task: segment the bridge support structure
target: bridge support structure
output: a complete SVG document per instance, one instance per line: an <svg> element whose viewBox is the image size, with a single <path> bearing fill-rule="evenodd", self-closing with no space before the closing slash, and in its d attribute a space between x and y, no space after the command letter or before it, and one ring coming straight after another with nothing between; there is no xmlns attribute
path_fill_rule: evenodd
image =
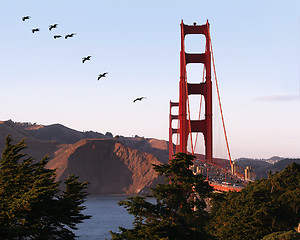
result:
<svg viewBox="0 0 300 240"><path fill-rule="evenodd" d="M212 92L211 69L211 46L208 21L203 25L197 25L195 22L194 25L185 25L181 20L181 40L180 63L179 99L179 102L170 102L170 115L169 138L169 157L171 160L173 153L180 152L187 153L188 137L194 132L199 132L204 135L205 149L205 154L207 162L211 162L213 157L212 118ZM205 118L201 120L191 120L188 115L189 110L188 103L188 95L203 95L205 102ZM205 36L206 40L206 48L204 53L189 53L185 52L185 36L189 34L200 34ZM205 81L197 83L187 83L187 72L186 68L187 64L191 64L193 63L200 63L204 64L205 74ZM177 134L178 139L175 150L173 147L173 134ZM172 128L172 120L177 119L179 124L177 129ZM178 107L178 115L172 114L172 107Z"/></svg>

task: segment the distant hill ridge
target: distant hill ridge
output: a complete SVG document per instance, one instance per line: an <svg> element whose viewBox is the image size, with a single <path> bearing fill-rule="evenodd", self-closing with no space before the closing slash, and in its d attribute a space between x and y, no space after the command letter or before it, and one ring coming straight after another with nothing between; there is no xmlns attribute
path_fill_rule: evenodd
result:
<svg viewBox="0 0 300 240"><path fill-rule="evenodd" d="M284 168L294 162L298 164L300 164L300 159L298 158L294 159L290 158L284 158L276 156L273 157L268 159L258 159L244 158L240 158L235 160L238 166L242 167L251 166L256 174L257 178L267 178L270 171L274 173L277 172L281 172Z"/></svg>
<svg viewBox="0 0 300 240"><path fill-rule="evenodd" d="M82 132L71 129L60 124L54 124L47 126L28 123L16 123L12 121L0 121L0 150L3 151L5 138L10 134L15 143L24 138L28 147L24 152L38 160L39 160L48 153L50 160L47 166L52 169L57 169L57 180L64 180L68 175L73 174L78 175L81 181L90 181L89 192L95 194L126 194L147 193L151 187L158 182L162 181L153 169L152 164L158 164L168 162L168 145L167 141L135 136L134 138L119 136L114 138L111 133L103 134L91 131L87 132Z"/></svg>
<svg viewBox="0 0 300 240"><path fill-rule="evenodd" d="M266 159L263 158L259 159L255 158L256 159L250 158L239 158L234 161L245 161L249 160L260 161L269 162L267 163L273 164L284 159L285 159L285 158L277 156L273 156L273 157Z"/></svg>

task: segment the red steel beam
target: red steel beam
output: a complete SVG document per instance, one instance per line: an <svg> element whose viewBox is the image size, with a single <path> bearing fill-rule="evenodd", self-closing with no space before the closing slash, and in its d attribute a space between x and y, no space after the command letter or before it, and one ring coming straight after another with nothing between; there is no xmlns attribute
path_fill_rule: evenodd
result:
<svg viewBox="0 0 300 240"><path fill-rule="evenodd" d="M179 105L179 103L177 102L171 102L170 100L170 106L169 123L169 159L171 159L174 154L173 141L173 134L177 133L178 131L178 129L173 129L172 126L172 120L177 119L178 119L178 115L172 115L172 107L178 107Z"/></svg>
<svg viewBox="0 0 300 240"><path fill-rule="evenodd" d="M172 137L174 133L179 134L179 145L177 150L184 153L187 153L187 147L188 135L193 132L201 132L204 136L206 161L212 162L213 155L212 134L212 93L211 70L211 54L209 28L209 23L202 25L185 25L181 20L181 39L180 62L179 100L179 102L175 103L170 102L170 116L169 139L169 150L170 158L173 154L173 148ZM187 117L187 107L188 95L193 94L203 95L205 99L205 120L191 120L189 124ZM189 34L201 34L206 36L206 48L205 53L185 53L185 36ZM205 82L203 83L187 83L186 65L193 63L203 63L206 71ZM172 129L172 119L178 119L179 123L179 129ZM178 115L171 115L171 109L174 106L179 106Z"/></svg>
<svg viewBox="0 0 300 240"><path fill-rule="evenodd" d="M212 150L212 93L211 70L211 57L209 31L209 24L208 22L204 25L199 26L195 24L191 26L183 24L181 20L181 40L180 63L180 80L179 103L179 127L180 142L179 151L187 153L187 143L189 132L189 125L187 117L187 105L188 95L193 94L202 94L205 98L205 120L197 121L199 120L191 120L191 132L202 132L204 135L206 159L211 162L213 157ZM205 53L186 53L184 41L187 34L203 34L206 38L206 48ZM186 70L186 65L192 63L201 63L205 65L206 73L205 83L197 83L195 84L187 83Z"/></svg>
<svg viewBox="0 0 300 240"><path fill-rule="evenodd" d="M187 99L186 78L186 60L184 40L185 36L184 31L184 25L182 20L181 22L181 41L180 62L180 72L179 93L179 151L185 153L187 153L187 141L189 132L188 130L187 109Z"/></svg>

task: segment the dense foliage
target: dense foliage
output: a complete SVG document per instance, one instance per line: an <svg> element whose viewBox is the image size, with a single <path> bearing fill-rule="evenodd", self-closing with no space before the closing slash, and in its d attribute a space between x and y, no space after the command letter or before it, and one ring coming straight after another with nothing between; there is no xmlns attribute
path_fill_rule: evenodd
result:
<svg viewBox="0 0 300 240"><path fill-rule="evenodd" d="M59 186L60 183L55 181L55 170L45 169L49 157L45 156L41 161L37 162L31 157L28 157L21 152L26 148L24 140L14 145L9 135L6 139L5 147L0 162L0 239L75 239L75 234L71 231L75 229L77 224L91 217L80 213L86 208L82 205L87 195L84 191L88 183L80 183L76 177L72 175L65 182L65 191L60 193Z"/></svg>
<svg viewBox="0 0 300 240"><path fill-rule="evenodd" d="M208 183L204 181L204 177L200 175L194 175L189 168L193 163L194 156L181 153L177 153L174 158L168 164L162 165L154 165L154 168L157 173L166 177L166 183L157 185L157 187L152 189L151 200L147 201L145 197L138 196L132 197L125 201L121 201L119 205L124 206L130 214L132 214L135 218L133 225L133 229L120 228L120 233L111 233L113 240L122 239L175 239L187 239L191 240L208 239L204 229L205 223L208 217L208 213L205 210L206 205L205 200L208 197L212 190Z"/></svg>
<svg viewBox="0 0 300 240"><path fill-rule="evenodd" d="M216 239L237 240L241 239L254 240L261 239L265 236L274 232L287 231L292 230L298 225L300 218L300 165L294 163L286 168L282 172L269 175L268 179L260 180L250 184L240 192L231 192L214 197L209 231Z"/></svg>
<svg viewBox="0 0 300 240"><path fill-rule="evenodd" d="M132 229L126 229L121 227L118 233L111 232L112 240L131 239L158 239L168 240L190 239L232 240L283 239L291 240L298 239L300 234L294 230L299 225L300 216L300 165L294 163L285 168L282 172L274 174L270 173L268 179L259 180L248 184L241 192L211 193L212 189L204 180L203 176L193 174L189 167L192 163L193 156L181 153L177 153L169 163L164 165L154 165L155 170L166 177L166 182L152 189L151 201L147 201L147 198L142 196L132 197L125 201L121 201L119 205L124 206L135 218ZM210 214L205 211L205 201L210 197L212 206Z"/></svg>
<svg viewBox="0 0 300 240"><path fill-rule="evenodd" d="M297 231L289 230L291 231L277 232L273 233L266 236L261 240L299 240L300 238L300 233L296 232Z"/></svg>

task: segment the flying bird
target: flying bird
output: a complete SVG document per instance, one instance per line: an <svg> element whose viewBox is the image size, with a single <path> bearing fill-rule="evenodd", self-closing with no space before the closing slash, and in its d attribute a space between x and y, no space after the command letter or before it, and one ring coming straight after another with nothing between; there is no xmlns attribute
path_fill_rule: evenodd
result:
<svg viewBox="0 0 300 240"><path fill-rule="evenodd" d="M22 16L22 21L28 20L30 17L31 16L24 16L23 18Z"/></svg>
<svg viewBox="0 0 300 240"><path fill-rule="evenodd" d="M58 24L54 24L49 26L49 30L50 32L53 28L57 28L57 26Z"/></svg>
<svg viewBox="0 0 300 240"><path fill-rule="evenodd" d="M141 101L143 99L147 97L138 97L140 98L136 98L133 102L134 103L137 101Z"/></svg>
<svg viewBox="0 0 300 240"><path fill-rule="evenodd" d="M61 38L63 36L59 35L54 35L54 37L53 35L54 39Z"/></svg>
<svg viewBox="0 0 300 240"><path fill-rule="evenodd" d="M99 73L98 80L100 80L100 78L105 77L107 76L105 75L109 73L108 72L104 72L106 73L100 74Z"/></svg>
<svg viewBox="0 0 300 240"><path fill-rule="evenodd" d="M82 63L83 63L88 60L90 60L91 56L86 56L88 57L83 57L82 59Z"/></svg>
<svg viewBox="0 0 300 240"><path fill-rule="evenodd" d="M70 37L74 37L72 36L76 35L76 33L70 33L72 34L68 34L65 36L65 40L66 39Z"/></svg>
<svg viewBox="0 0 300 240"><path fill-rule="evenodd" d="M40 29L38 28L34 28L36 29L32 29L32 33L34 33L38 31L40 31Z"/></svg>

